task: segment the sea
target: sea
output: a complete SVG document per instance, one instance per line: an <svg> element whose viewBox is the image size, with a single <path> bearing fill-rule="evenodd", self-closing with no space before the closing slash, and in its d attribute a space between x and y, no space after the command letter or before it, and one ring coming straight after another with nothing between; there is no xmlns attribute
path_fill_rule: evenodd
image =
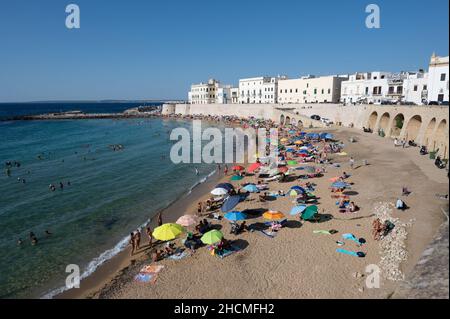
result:
<svg viewBox="0 0 450 319"><path fill-rule="evenodd" d="M172 129L182 127L191 130L192 123L188 121L153 118L145 119L56 120L52 121L0 121L0 244L0 298L50 298L64 289L67 265L78 265L83 279L93 273L100 265L126 248L129 233L144 225L158 212L167 207L215 174L216 166L212 164L174 164L170 159L170 148L177 141L170 141L169 135ZM90 113L120 112L143 103L27 103L23 104L0 104L0 117L9 118L19 115L78 110ZM30 232L34 233L38 240L37 245L31 245ZM11 162L12 166L7 172L6 162ZM54 185L56 189L52 191L49 185Z"/></svg>

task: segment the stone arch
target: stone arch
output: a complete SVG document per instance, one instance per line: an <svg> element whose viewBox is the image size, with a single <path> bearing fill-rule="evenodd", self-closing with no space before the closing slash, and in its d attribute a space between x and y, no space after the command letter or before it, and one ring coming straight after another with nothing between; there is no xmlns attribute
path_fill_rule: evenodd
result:
<svg viewBox="0 0 450 319"><path fill-rule="evenodd" d="M384 131L386 134L389 127L390 121L390 114L387 112L385 112L380 118L378 127Z"/></svg>
<svg viewBox="0 0 450 319"><path fill-rule="evenodd" d="M445 119L441 120L436 130L433 141L434 146L433 150L435 150L439 149L439 150L438 154L442 157L444 158L448 158L448 134L447 121L448 120Z"/></svg>
<svg viewBox="0 0 450 319"><path fill-rule="evenodd" d="M280 124L283 125L285 121L285 116L282 114L280 117Z"/></svg>
<svg viewBox="0 0 450 319"><path fill-rule="evenodd" d="M297 123L294 117L293 119L292 117L291 121L291 125L296 126Z"/></svg>
<svg viewBox="0 0 450 319"><path fill-rule="evenodd" d="M422 119L420 115L416 115L412 117L411 117L408 122L406 126L405 137L408 140L416 140L419 134L422 124Z"/></svg>
<svg viewBox="0 0 450 319"><path fill-rule="evenodd" d="M375 128L377 121L378 117L378 113L375 111L370 114L367 124L368 128L375 130Z"/></svg>
<svg viewBox="0 0 450 319"><path fill-rule="evenodd" d="M432 144L433 134L435 130L437 121L436 122L436 118L433 118L429 123L424 134L424 137L422 145L423 145L429 148L433 146Z"/></svg>
<svg viewBox="0 0 450 319"><path fill-rule="evenodd" d="M287 115L285 119L285 123L286 127L288 124L289 126L291 122L290 121L290 117L288 116Z"/></svg>
<svg viewBox="0 0 450 319"><path fill-rule="evenodd" d="M393 137L399 137L402 131L404 124L405 119L403 114L402 113L398 113L393 119L391 125L391 131L389 135Z"/></svg>

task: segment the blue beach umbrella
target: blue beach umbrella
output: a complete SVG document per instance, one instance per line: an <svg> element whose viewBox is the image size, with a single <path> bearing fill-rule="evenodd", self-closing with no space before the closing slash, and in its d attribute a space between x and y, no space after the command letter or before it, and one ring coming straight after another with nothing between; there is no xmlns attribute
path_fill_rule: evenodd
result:
<svg viewBox="0 0 450 319"><path fill-rule="evenodd" d="M341 181L338 181L331 184L332 189L333 188L344 188L349 187L349 184L346 183Z"/></svg>
<svg viewBox="0 0 450 319"><path fill-rule="evenodd" d="M229 191L233 190L234 188L234 186L232 184L228 183L222 183L218 184L215 188L223 188Z"/></svg>
<svg viewBox="0 0 450 319"><path fill-rule="evenodd" d="M236 196L231 196L226 199L223 204L221 208L221 211L224 212L228 212L234 209L240 201L240 196L238 195L234 195Z"/></svg>
<svg viewBox="0 0 450 319"><path fill-rule="evenodd" d="M325 138L329 140L334 139L334 138L333 134L327 133L325 137Z"/></svg>
<svg viewBox="0 0 450 319"><path fill-rule="evenodd" d="M294 186L290 188L292 189L290 190L294 190L297 191L297 192L302 194L306 193L306 190L302 187L298 186Z"/></svg>
<svg viewBox="0 0 450 319"><path fill-rule="evenodd" d="M303 149L298 152L301 154L309 154L309 151L305 149Z"/></svg>
<svg viewBox="0 0 450 319"><path fill-rule="evenodd" d="M247 191L247 192L254 193L259 192L259 190L256 185L252 184L248 184L250 185L246 185L243 189Z"/></svg>
<svg viewBox="0 0 450 319"><path fill-rule="evenodd" d="M224 217L225 218L230 221L237 221L244 220L248 217L243 213L238 211L233 211L225 214Z"/></svg>
<svg viewBox="0 0 450 319"><path fill-rule="evenodd" d="M300 206L295 206L291 209L290 214L290 215L295 216L293 215L297 215L301 213L305 210L307 206L305 205L298 205Z"/></svg>
<svg viewBox="0 0 450 319"><path fill-rule="evenodd" d="M295 149L291 148L289 148L285 151L287 152L291 152L291 153L295 152Z"/></svg>

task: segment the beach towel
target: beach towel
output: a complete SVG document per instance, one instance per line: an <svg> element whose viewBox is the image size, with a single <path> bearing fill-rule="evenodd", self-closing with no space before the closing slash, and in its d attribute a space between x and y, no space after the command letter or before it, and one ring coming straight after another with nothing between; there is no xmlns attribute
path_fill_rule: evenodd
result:
<svg viewBox="0 0 450 319"><path fill-rule="evenodd" d="M143 283L155 283L155 282L157 278L157 274L143 273L138 273L134 278L136 282Z"/></svg>
<svg viewBox="0 0 450 319"><path fill-rule="evenodd" d="M216 254L216 256L220 257L222 259L232 254L241 250L241 248L232 245L230 249L228 250L224 249L222 253L220 254Z"/></svg>
<svg viewBox="0 0 450 319"><path fill-rule="evenodd" d="M343 239L350 240L354 241L355 242L359 245L363 244L363 242L362 242L352 234L348 233L342 235Z"/></svg>
<svg viewBox="0 0 450 319"><path fill-rule="evenodd" d="M346 254L357 257L365 257L365 253L361 252L356 252L350 251L343 249L339 248L335 250L337 251L335 252L337 252L341 253Z"/></svg>
<svg viewBox="0 0 450 319"><path fill-rule="evenodd" d="M170 259L175 260L180 260L190 255L188 251L184 250L184 251L177 253L174 254L166 258Z"/></svg>
<svg viewBox="0 0 450 319"><path fill-rule="evenodd" d="M156 274L160 272L164 267L163 265L145 265L140 271L140 273L151 273Z"/></svg>
<svg viewBox="0 0 450 319"><path fill-rule="evenodd" d="M316 234L322 234L331 235L331 232L326 230L314 230L313 233Z"/></svg>

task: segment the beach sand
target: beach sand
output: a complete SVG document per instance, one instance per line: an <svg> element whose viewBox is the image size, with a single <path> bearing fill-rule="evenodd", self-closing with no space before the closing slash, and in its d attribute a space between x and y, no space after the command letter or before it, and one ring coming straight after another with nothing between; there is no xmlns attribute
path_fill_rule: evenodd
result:
<svg viewBox="0 0 450 319"><path fill-rule="evenodd" d="M237 206L237 210L253 209L276 210L283 212L290 222L273 239L256 232L244 232L238 236L230 235L230 224L225 219L217 223L228 240L235 240L242 250L222 259L211 255L205 247L198 250L193 255L177 261L167 259L157 263L165 266L154 284L137 283L133 279L142 266L150 263L147 249L132 257L128 249L101 266L94 274L81 282L81 288L61 293L58 298L218 298L389 298L399 282L387 280L383 273L380 288L368 289L365 284L366 276L355 278L355 273L365 274L366 266L380 263L380 242L373 240L372 231L374 208L381 203L394 203L400 196L403 185L413 192L404 199L410 209L403 211L393 210L393 216L406 223L411 222L406 240L407 260L401 263L401 270L407 275L419 259L421 254L445 218L440 209L449 202L438 199L435 194L448 194L448 179L445 172L435 168L432 161L419 154L418 148L395 148L390 140L350 129L340 127L327 130L344 143L348 156L332 155L333 162L341 162L341 168L328 167L324 177L308 180L317 184L315 193L319 198L319 212L329 217L318 223L300 222L297 216L290 216L293 198L287 197L262 203L258 202L258 194L251 194L248 199ZM352 175L349 181L354 183L352 190L356 194L350 198L362 209L356 213L345 214L339 213L334 199L330 197L329 178L342 175L343 170ZM172 205L164 215L164 222L174 221L181 215L195 213L198 200L208 198L208 193L218 181L216 177L198 188L188 197ZM367 242L359 249L354 242L348 241L340 248L335 242L342 239L343 233L351 233L360 238L365 238ZM300 181L287 183L270 182L270 191L287 190ZM337 248L366 252L366 257L360 258L335 252ZM314 234L313 230L327 230L335 229L339 232L332 235ZM356 169L351 169L348 164L349 156L353 156L356 162ZM256 177L247 177L235 184L256 181ZM262 222L262 218L248 219L247 224ZM357 143L348 143L349 136L357 138ZM364 159L370 165L358 167Z"/></svg>

